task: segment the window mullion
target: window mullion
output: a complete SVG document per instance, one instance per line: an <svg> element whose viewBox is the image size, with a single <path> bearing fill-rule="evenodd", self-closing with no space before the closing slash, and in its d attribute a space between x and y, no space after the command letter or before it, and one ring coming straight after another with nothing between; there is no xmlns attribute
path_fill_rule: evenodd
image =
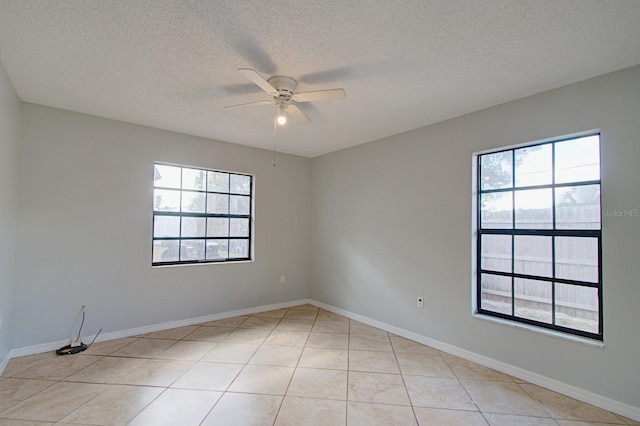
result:
<svg viewBox="0 0 640 426"><path fill-rule="evenodd" d="M228 217L227 224L227 259L229 259L231 254L231 238L230 240L231 232L231 179L231 175L229 175L229 182L227 198L228 205L227 208L227 213Z"/></svg>
<svg viewBox="0 0 640 426"><path fill-rule="evenodd" d="M476 184L477 188L476 193L476 229L477 227L476 236L476 293L476 310L482 309L483 305L481 292L482 286L482 273L480 272L482 267L481 261L482 257L481 253L482 249L482 232L481 211L482 207L481 202L481 195L482 191L481 189L482 179L481 181L482 156L479 155L476 159Z"/></svg>
<svg viewBox="0 0 640 426"><path fill-rule="evenodd" d="M511 193L512 201L511 199L512 226L512 230L516 230L516 221L515 214L516 210L515 201L515 174L516 170L515 155L515 150L511 150L512 157L511 180ZM515 277L512 275L511 278L511 315L515 318ZM515 271L515 235L511 234L511 271L513 275Z"/></svg>
<svg viewBox="0 0 640 426"><path fill-rule="evenodd" d="M555 232L557 228L556 207L555 170L555 143L551 143L551 150L552 159L551 170L552 196L552 228ZM556 326L556 285L554 280L551 284L552 318L552 324ZM551 238L552 244L551 252L552 270L552 278L556 279L556 238L555 236Z"/></svg>

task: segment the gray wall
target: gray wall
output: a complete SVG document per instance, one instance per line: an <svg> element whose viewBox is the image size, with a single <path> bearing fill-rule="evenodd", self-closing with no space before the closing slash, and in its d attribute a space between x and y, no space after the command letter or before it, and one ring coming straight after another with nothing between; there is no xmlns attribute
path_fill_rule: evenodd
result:
<svg viewBox="0 0 640 426"><path fill-rule="evenodd" d="M270 152L24 103L21 111L22 133L19 173L19 217L16 272L15 316L12 347L16 348L68 338L69 330L81 306L86 305L88 314L83 335L94 333L101 327L108 332L304 298L309 293L310 174L309 159L280 154L275 169ZM255 174L255 262L151 268L153 161L165 162ZM280 274L286 274L286 284L280 284Z"/></svg>
<svg viewBox="0 0 640 426"><path fill-rule="evenodd" d="M1 63L0 66L0 316L2 320L0 331L0 363L11 348L9 332L12 324L11 316L14 293L14 266L17 218L17 168L19 137L19 113L20 103Z"/></svg>
<svg viewBox="0 0 640 426"><path fill-rule="evenodd" d="M472 155L478 151L596 129L602 131L602 201L604 210L640 209L640 67L635 67L370 143L313 159L312 164L313 217L312 222L312 298L539 374L636 407L640 406L640 308L638 245L640 238L640 217L603 217L604 326L605 348L599 348L474 318L471 314L472 275ZM425 297L425 309L416 309L416 296Z"/></svg>

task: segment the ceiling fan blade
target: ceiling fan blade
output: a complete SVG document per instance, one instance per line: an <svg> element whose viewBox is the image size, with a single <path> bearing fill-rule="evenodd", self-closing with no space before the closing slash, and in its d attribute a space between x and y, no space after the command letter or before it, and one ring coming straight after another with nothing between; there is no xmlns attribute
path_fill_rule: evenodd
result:
<svg viewBox="0 0 640 426"><path fill-rule="evenodd" d="M273 96L278 96L278 90L275 88L266 80L259 74L255 70L248 68L239 68L238 71L243 74L246 78L258 86L266 92Z"/></svg>
<svg viewBox="0 0 640 426"><path fill-rule="evenodd" d="M287 112L296 120L302 124L308 124L312 121L311 120L305 113L296 106L292 104L289 104L286 109Z"/></svg>
<svg viewBox="0 0 640 426"><path fill-rule="evenodd" d="M346 98L346 92L341 88L335 89L316 91L297 93L292 96L292 100L299 102L305 102L327 100L342 99Z"/></svg>
<svg viewBox="0 0 640 426"><path fill-rule="evenodd" d="M235 105L223 107L223 109L231 109L244 107L257 106L257 105L273 103L273 101L269 100L261 100L263 101L258 101L246 103Z"/></svg>

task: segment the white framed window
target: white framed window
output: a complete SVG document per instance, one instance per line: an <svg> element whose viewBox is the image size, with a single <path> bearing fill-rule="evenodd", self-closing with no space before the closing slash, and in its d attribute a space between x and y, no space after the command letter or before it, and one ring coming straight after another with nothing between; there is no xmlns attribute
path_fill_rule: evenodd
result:
<svg viewBox="0 0 640 426"><path fill-rule="evenodd" d="M602 282L601 180L600 175L600 134L590 134L584 136L565 138L479 154L477 158L476 195L476 273L475 292L477 313L599 340L603 340Z"/></svg>
<svg viewBox="0 0 640 426"><path fill-rule="evenodd" d="M252 249L253 203L253 175L158 163L154 163L152 266L182 264L243 261L251 260Z"/></svg>

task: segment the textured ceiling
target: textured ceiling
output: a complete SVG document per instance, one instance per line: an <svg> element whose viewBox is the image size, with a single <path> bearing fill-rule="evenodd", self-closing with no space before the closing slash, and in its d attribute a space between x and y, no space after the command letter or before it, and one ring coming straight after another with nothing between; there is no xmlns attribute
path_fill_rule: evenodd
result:
<svg viewBox="0 0 640 426"><path fill-rule="evenodd" d="M395 134L640 63L640 0L406 0L402 1L328 0L267 1L57 0L0 0L0 58L20 98L24 101L265 149L273 148L273 106L267 105L223 111L224 106L270 98L236 71L241 67L254 68L266 78L283 74L299 80L299 92L343 87L348 99L298 105L314 121L306 126L293 122L278 130L277 150L310 157Z"/></svg>

